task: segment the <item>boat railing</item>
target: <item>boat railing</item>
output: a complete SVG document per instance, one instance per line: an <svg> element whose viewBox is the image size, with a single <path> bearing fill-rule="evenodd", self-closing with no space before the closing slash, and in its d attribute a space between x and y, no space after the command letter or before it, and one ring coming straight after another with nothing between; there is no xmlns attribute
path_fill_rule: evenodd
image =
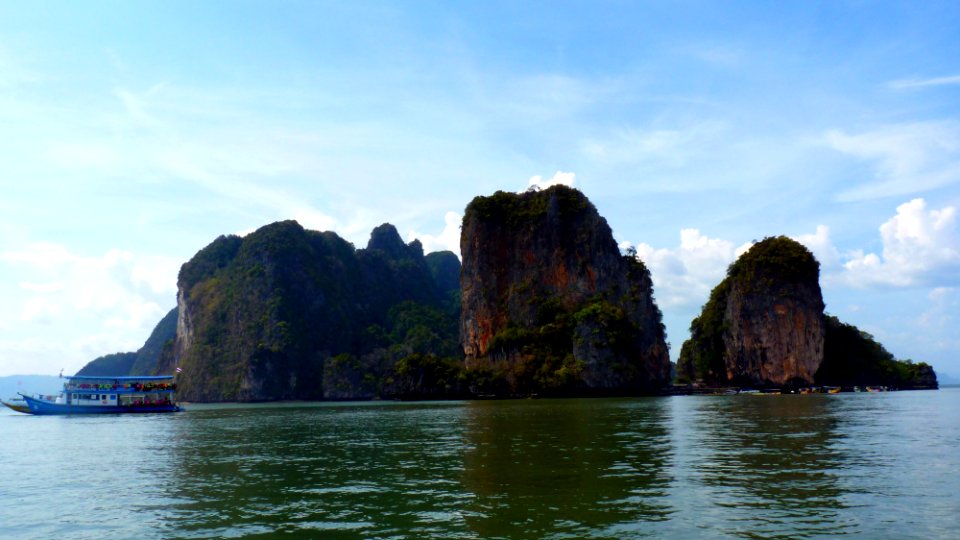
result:
<svg viewBox="0 0 960 540"><path fill-rule="evenodd" d="M136 383L111 384L107 383L100 384L84 383L67 383L64 388L68 391L121 391L134 392L157 391L164 391L168 392L176 390L176 383L148 383L144 384Z"/></svg>

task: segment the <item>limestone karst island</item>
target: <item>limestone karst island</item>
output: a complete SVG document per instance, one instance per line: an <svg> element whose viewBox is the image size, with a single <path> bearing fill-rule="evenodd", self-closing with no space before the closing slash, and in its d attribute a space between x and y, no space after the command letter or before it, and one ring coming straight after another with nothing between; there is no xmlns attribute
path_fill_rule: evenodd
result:
<svg viewBox="0 0 960 540"><path fill-rule="evenodd" d="M180 268L176 308L163 318L139 352L113 354L91 361L80 375L147 375L178 370L178 398L197 402L296 400L433 399L493 397L640 395L746 388L797 391L826 387L847 390L884 387L894 389L937 388L936 375L928 364L897 360L869 335L823 312L818 262L804 246L783 236L761 240L734 262L690 326L691 336L681 347L678 364L672 365L649 271L634 253L621 253L606 221L583 193L561 185L544 190L475 197L465 209L460 243L463 263L451 252L424 253L418 240L405 244L390 223L375 228L366 247L359 249L332 232L309 231L292 221L270 224L244 237L221 235Z"/></svg>

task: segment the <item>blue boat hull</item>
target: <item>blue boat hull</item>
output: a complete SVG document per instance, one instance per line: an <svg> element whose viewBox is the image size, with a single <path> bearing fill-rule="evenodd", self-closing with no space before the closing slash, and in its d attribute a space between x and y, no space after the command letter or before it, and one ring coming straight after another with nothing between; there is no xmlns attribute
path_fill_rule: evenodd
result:
<svg viewBox="0 0 960 540"><path fill-rule="evenodd" d="M24 395L28 410L23 412L38 415L63 415L86 414L113 414L177 412L181 410L179 406L172 404L141 406L134 405L130 406L91 406L54 403L37 399Z"/></svg>

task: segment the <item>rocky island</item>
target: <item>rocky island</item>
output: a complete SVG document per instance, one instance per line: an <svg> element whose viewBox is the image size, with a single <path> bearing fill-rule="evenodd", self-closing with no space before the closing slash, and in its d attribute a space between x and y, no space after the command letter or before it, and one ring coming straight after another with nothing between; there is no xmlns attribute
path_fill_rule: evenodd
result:
<svg viewBox="0 0 960 540"><path fill-rule="evenodd" d="M814 376L823 358L824 324L824 305L819 284L819 264L804 246L783 236L765 239L752 247L728 268L727 276L712 292L700 315L691 322L691 337L683 344L678 364L678 371L684 379L717 386L750 386L759 387L806 386L814 384Z"/></svg>
<svg viewBox="0 0 960 540"><path fill-rule="evenodd" d="M650 273L638 258L621 254L607 223L582 192L563 186L555 186L543 191L529 191L522 194L499 192L489 197L476 197L465 210L461 240L463 263L460 281L462 298L460 333L467 370L475 375L473 390L481 394L513 395L538 394L585 395L653 393L669 382L670 366L661 314L654 301Z"/></svg>
<svg viewBox="0 0 960 540"><path fill-rule="evenodd" d="M391 395L399 388L428 395L444 395L421 370L425 363L438 370L446 365L441 359L457 355L456 322L458 261L454 253L442 252L425 256L418 241L405 245L392 225L385 224L373 230L367 248L358 250L334 233L307 231L294 221L270 224L244 237L221 236L181 267L178 285L178 316L175 340L158 361L157 371L170 373L180 366L178 394L187 401L255 401L285 399L364 399ZM409 383L407 376L421 382Z"/></svg>
<svg viewBox="0 0 960 540"><path fill-rule="evenodd" d="M936 377L929 365L897 360L869 335L825 313L819 281L819 263L802 244L783 236L767 238L754 245L728 268L726 278L714 288L700 315L691 322L691 336L682 346L678 366L679 380L709 387L796 388L824 385L843 387L879 385L903 389L937 387Z"/></svg>
<svg viewBox="0 0 960 540"><path fill-rule="evenodd" d="M650 272L634 253L621 253L606 221L583 193L563 185L547 189L475 197L465 209L460 241L463 263L451 252L424 253L419 241L404 243L392 224L375 227L365 248L358 249L334 233L306 230L293 220L270 224L244 237L220 236L181 267L176 308L166 315L139 352L111 354L92 361L79 373L125 375L169 374L179 367L178 396L187 401L434 399L487 397L640 395L674 390L662 315L654 299ZM804 246L784 236L763 239L728 267L726 278L713 289L681 350L676 372L679 382L705 387L801 388L813 385L881 385L897 388L937 388L936 375L928 364L897 360L868 334L825 313L819 282L819 263Z"/></svg>

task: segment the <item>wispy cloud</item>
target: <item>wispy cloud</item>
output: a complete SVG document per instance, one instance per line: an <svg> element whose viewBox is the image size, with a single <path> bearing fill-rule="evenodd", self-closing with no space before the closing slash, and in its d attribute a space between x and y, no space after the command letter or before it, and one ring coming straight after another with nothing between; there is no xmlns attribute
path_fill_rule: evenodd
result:
<svg viewBox="0 0 960 540"><path fill-rule="evenodd" d="M852 134L839 130L828 131L823 138L826 145L840 152L871 164L873 169L873 178L866 181L860 181L858 186L840 192L837 196L838 201L854 201L883 197L909 195L960 182L960 123L953 121L944 121L885 126L868 132Z"/></svg>
<svg viewBox="0 0 960 540"><path fill-rule="evenodd" d="M631 128L617 130L605 138L586 138L580 142L581 151L592 159L607 163L647 163L670 169L683 166L701 153L704 148L709 148L726 130L725 124L715 121L705 121L698 124L665 128L659 127L645 129Z"/></svg>
<svg viewBox="0 0 960 540"><path fill-rule="evenodd" d="M886 84L888 87L896 90L905 90L929 87L937 86L956 85L960 85L960 75L947 76L922 79L914 78L894 80Z"/></svg>

